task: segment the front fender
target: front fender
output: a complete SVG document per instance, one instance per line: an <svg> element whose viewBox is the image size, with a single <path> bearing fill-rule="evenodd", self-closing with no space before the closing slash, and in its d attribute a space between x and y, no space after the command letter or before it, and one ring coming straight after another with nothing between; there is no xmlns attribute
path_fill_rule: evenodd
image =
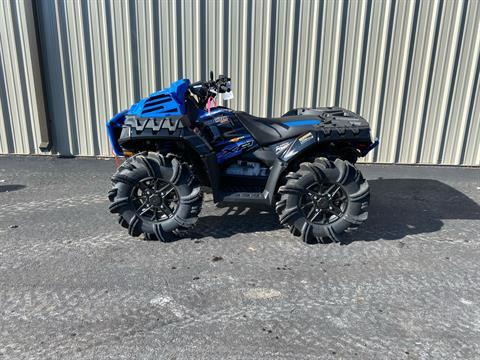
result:
<svg viewBox="0 0 480 360"><path fill-rule="evenodd" d="M122 149L118 142L118 139L120 135L125 119L128 110L124 110L117 114L111 119L106 121L107 132L113 151L114 155L119 156L123 156L124 154Z"/></svg>

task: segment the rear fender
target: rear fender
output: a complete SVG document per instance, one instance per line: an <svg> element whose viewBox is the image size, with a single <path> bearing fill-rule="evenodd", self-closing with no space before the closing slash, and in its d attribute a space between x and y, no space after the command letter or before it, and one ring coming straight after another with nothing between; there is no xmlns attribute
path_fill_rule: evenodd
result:
<svg viewBox="0 0 480 360"><path fill-rule="evenodd" d="M354 144L358 144L358 156L363 157L365 156L378 145L378 138L373 143L370 139L370 132L368 128L359 129L353 128L347 128L323 129L319 130L316 130L308 132L292 139L289 139L277 144L271 145L271 147L279 159L285 162L290 162L312 148L318 146L330 143L345 142L350 142Z"/></svg>
<svg viewBox="0 0 480 360"><path fill-rule="evenodd" d="M343 141L354 141L363 143L366 146L362 149L357 149L361 152L359 155L364 156L378 145L378 138L373 143L370 139L370 132L368 128L359 129L351 128L337 128L329 130L322 128L305 133L295 138L285 140L276 144L270 145L270 149L274 152L278 159L278 163L274 168L278 171L272 172L272 176L268 182L268 189L270 193L274 192L279 185L279 181L284 178L285 171L289 171L290 166L306 155L311 155L316 152L315 148L332 142Z"/></svg>
<svg viewBox="0 0 480 360"><path fill-rule="evenodd" d="M277 144L271 145L272 149L280 160L284 162L289 162L295 158L300 155L308 149L317 144L316 136L311 132L307 132L299 137L287 140Z"/></svg>

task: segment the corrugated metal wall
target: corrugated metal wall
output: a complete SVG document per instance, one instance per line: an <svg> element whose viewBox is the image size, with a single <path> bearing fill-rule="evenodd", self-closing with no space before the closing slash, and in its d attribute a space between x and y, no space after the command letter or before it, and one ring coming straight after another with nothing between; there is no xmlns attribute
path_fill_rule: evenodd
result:
<svg viewBox="0 0 480 360"><path fill-rule="evenodd" d="M197 80L207 77L209 69L232 76L235 98L229 106L263 116L280 115L292 107L338 105L357 111L371 122L373 134L381 139L381 146L365 160L372 162L480 165L480 1L441 0L407 1L288 1L284 0L134 1L65 1L1 0L0 5L0 100L0 153L38 153L39 126L44 98L55 152L77 155L110 155L104 124L106 119L137 100L181 77ZM28 54L35 40L27 29L30 11L38 21L36 25L44 88L40 89L34 79L35 57Z"/></svg>
<svg viewBox="0 0 480 360"><path fill-rule="evenodd" d="M35 19L30 2L21 0L14 2L2 0L0 4L0 153L19 153L23 154L38 153L41 140L45 135L45 129L41 128L40 124L46 118L38 45L35 28Z"/></svg>

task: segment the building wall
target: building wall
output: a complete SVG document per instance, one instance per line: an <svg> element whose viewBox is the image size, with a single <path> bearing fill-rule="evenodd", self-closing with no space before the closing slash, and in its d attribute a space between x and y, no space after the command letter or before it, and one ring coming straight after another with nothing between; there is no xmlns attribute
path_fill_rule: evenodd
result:
<svg viewBox="0 0 480 360"><path fill-rule="evenodd" d="M232 77L235 98L228 106L260 116L278 116L292 108L337 105L356 111L371 122L373 136L380 137L381 145L365 160L369 162L462 165L480 165L480 1L452 0L399 1L377 0L353 1L273 0L97 1L64 1L6 0L0 2L0 153L41 153L38 146L42 141L42 121L49 120L52 152L67 155L107 155L111 154L105 130L105 120L137 100L181 77L197 80L206 78L210 69Z"/></svg>

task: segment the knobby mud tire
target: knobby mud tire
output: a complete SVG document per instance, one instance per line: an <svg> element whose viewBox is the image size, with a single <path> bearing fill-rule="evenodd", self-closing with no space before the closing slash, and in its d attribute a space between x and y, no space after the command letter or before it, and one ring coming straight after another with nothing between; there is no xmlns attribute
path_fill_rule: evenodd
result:
<svg viewBox="0 0 480 360"><path fill-rule="evenodd" d="M109 207L110 212L115 213L119 215L118 221L121 226L127 229L130 236L139 236L143 233L146 240L158 240L166 242L171 241L184 234L196 224L202 206L203 196L199 182L188 165L179 162L175 156L171 155L165 156L152 152L144 152L129 158L120 166L112 177L112 189L108 192L108 197L111 203ZM138 214L131 196L134 188L139 181L148 178L158 178L173 185L179 196L178 205L174 213L170 218L160 221L146 219Z"/></svg>
<svg viewBox="0 0 480 360"><path fill-rule="evenodd" d="M281 198L276 204L276 209L281 224L288 227L294 236L300 236L305 243L324 243L334 241L340 241L344 232L354 230L367 220L370 195L369 185L357 168L347 161L339 159L333 161L323 158L318 158L311 162L306 162L301 164L298 172L292 172L287 175L287 183L279 188ZM300 208L300 198L307 188L315 183L320 184L339 184L347 195L348 203L344 212L338 219L328 224L320 224L309 222Z"/></svg>

